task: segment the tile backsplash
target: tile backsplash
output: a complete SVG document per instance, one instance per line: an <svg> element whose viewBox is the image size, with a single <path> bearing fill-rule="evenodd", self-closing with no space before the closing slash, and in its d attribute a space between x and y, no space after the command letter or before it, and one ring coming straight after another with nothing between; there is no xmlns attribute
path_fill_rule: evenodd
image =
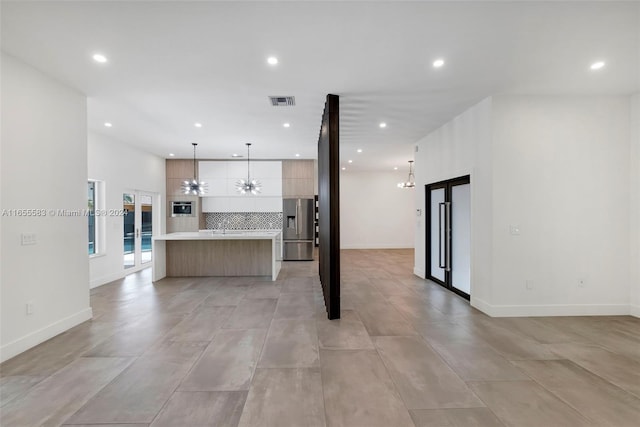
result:
<svg viewBox="0 0 640 427"><path fill-rule="evenodd" d="M283 212L203 212L205 219L206 229L218 229L223 228L223 223L226 223L226 229L235 230L250 229L267 230L271 229L278 230L282 229L283 217Z"/></svg>

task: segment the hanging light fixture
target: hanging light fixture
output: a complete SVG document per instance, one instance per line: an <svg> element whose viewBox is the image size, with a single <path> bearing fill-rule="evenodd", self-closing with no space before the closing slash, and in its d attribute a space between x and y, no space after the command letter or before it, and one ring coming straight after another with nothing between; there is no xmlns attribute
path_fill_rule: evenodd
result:
<svg viewBox="0 0 640 427"><path fill-rule="evenodd" d="M401 182L397 184L398 188L414 188L415 186L415 178L412 167L414 160L409 160L411 161L408 161L410 166L408 178L406 182Z"/></svg>
<svg viewBox="0 0 640 427"><path fill-rule="evenodd" d="M185 195L189 195L200 196L205 194L206 190L206 183L204 182L198 181L196 171L196 149L197 143L192 143L193 147L194 154L193 161L193 171L194 171L192 180L185 180L182 184L181 189Z"/></svg>
<svg viewBox="0 0 640 427"><path fill-rule="evenodd" d="M255 179L250 179L250 149L251 143L246 143L247 149L247 180L240 179L236 182L236 186L237 190L240 194L246 194L250 193L254 195L261 193L261 186L260 182Z"/></svg>

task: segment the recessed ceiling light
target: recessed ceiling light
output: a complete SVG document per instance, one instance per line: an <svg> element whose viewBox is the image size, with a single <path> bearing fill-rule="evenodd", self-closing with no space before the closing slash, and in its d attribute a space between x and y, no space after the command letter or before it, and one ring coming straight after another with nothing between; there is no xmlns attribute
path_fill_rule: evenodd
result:
<svg viewBox="0 0 640 427"><path fill-rule="evenodd" d="M169 153L170 158L171 157L174 157L176 155L173 153Z"/></svg>
<svg viewBox="0 0 640 427"><path fill-rule="evenodd" d="M295 157L300 157L300 155L301 154L297 153L296 152Z"/></svg>
<svg viewBox="0 0 640 427"><path fill-rule="evenodd" d="M380 128L386 128L387 124L385 122L381 122L379 125Z"/></svg>
<svg viewBox="0 0 640 427"><path fill-rule="evenodd" d="M590 67L591 70L597 70L601 69L606 65L604 61L600 61L593 63Z"/></svg>
<svg viewBox="0 0 640 427"><path fill-rule="evenodd" d="M290 123L285 123L284 122L283 127L288 128L290 127Z"/></svg>
<svg viewBox="0 0 640 427"><path fill-rule="evenodd" d="M203 125L201 123L197 122L193 124L195 125L194 126L197 128L201 128Z"/></svg>
<svg viewBox="0 0 640 427"><path fill-rule="evenodd" d="M108 61L106 57L103 54L97 53L92 56L93 60L99 63L105 63Z"/></svg>
<svg viewBox="0 0 640 427"><path fill-rule="evenodd" d="M357 149L357 153L361 153L364 151L361 149Z"/></svg>
<svg viewBox="0 0 640 427"><path fill-rule="evenodd" d="M392 169L397 170L398 170L398 167L395 167Z"/></svg>
<svg viewBox="0 0 640 427"><path fill-rule="evenodd" d="M109 127L109 128L113 126L112 123L108 122L105 122L104 125L105 127Z"/></svg>
<svg viewBox="0 0 640 427"><path fill-rule="evenodd" d="M443 66L445 62L443 59L438 59L433 62L433 67L435 68L439 68Z"/></svg>
<svg viewBox="0 0 640 427"><path fill-rule="evenodd" d="M343 172L345 169L346 171L346 167L342 167Z"/></svg>
<svg viewBox="0 0 640 427"><path fill-rule="evenodd" d="M275 57L271 57L267 58L268 65L274 65L278 64L278 59Z"/></svg>
<svg viewBox="0 0 640 427"><path fill-rule="evenodd" d="M348 163L351 163L349 164L353 163L353 160L348 160Z"/></svg>
<svg viewBox="0 0 640 427"><path fill-rule="evenodd" d="M238 157L242 157L240 154L234 153L233 152L232 157L236 158Z"/></svg>

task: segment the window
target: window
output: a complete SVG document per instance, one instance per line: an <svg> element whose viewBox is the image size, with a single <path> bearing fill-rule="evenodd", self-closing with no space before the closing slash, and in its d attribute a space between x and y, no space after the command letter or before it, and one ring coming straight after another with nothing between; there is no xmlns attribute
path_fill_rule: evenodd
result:
<svg viewBox="0 0 640 427"><path fill-rule="evenodd" d="M88 254L93 255L97 253L96 228L96 218L95 214L96 204L96 182L92 181L88 181L88 209L87 213L88 221Z"/></svg>

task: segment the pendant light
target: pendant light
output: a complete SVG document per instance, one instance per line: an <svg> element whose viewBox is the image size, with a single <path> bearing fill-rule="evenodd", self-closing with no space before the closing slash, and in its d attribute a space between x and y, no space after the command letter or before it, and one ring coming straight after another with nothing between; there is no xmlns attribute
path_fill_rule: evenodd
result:
<svg viewBox="0 0 640 427"><path fill-rule="evenodd" d="M251 143L246 143L247 149L247 180L240 179L236 182L236 186L237 190L240 194L251 194L255 195L261 193L261 186L260 182L255 179L250 179L250 149Z"/></svg>
<svg viewBox="0 0 640 427"><path fill-rule="evenodd" d="M198 181L197 177L196 168L196 149L197 143L192 143L194 155L193 160L193 180L185 180L182 184L181 188L184 194L186 195L201 196L205 194L206 190L206 183L204 182Z"/></svg>
<svg viewBox="0 0 640 427"><path fill-rule="evenodd" d="M414 160L409 160L411 161L408 161L410 166L408 178L406 182L402 182L397 184L398 188L414 188L415 186L415 178L412 167Z"/></svg>

